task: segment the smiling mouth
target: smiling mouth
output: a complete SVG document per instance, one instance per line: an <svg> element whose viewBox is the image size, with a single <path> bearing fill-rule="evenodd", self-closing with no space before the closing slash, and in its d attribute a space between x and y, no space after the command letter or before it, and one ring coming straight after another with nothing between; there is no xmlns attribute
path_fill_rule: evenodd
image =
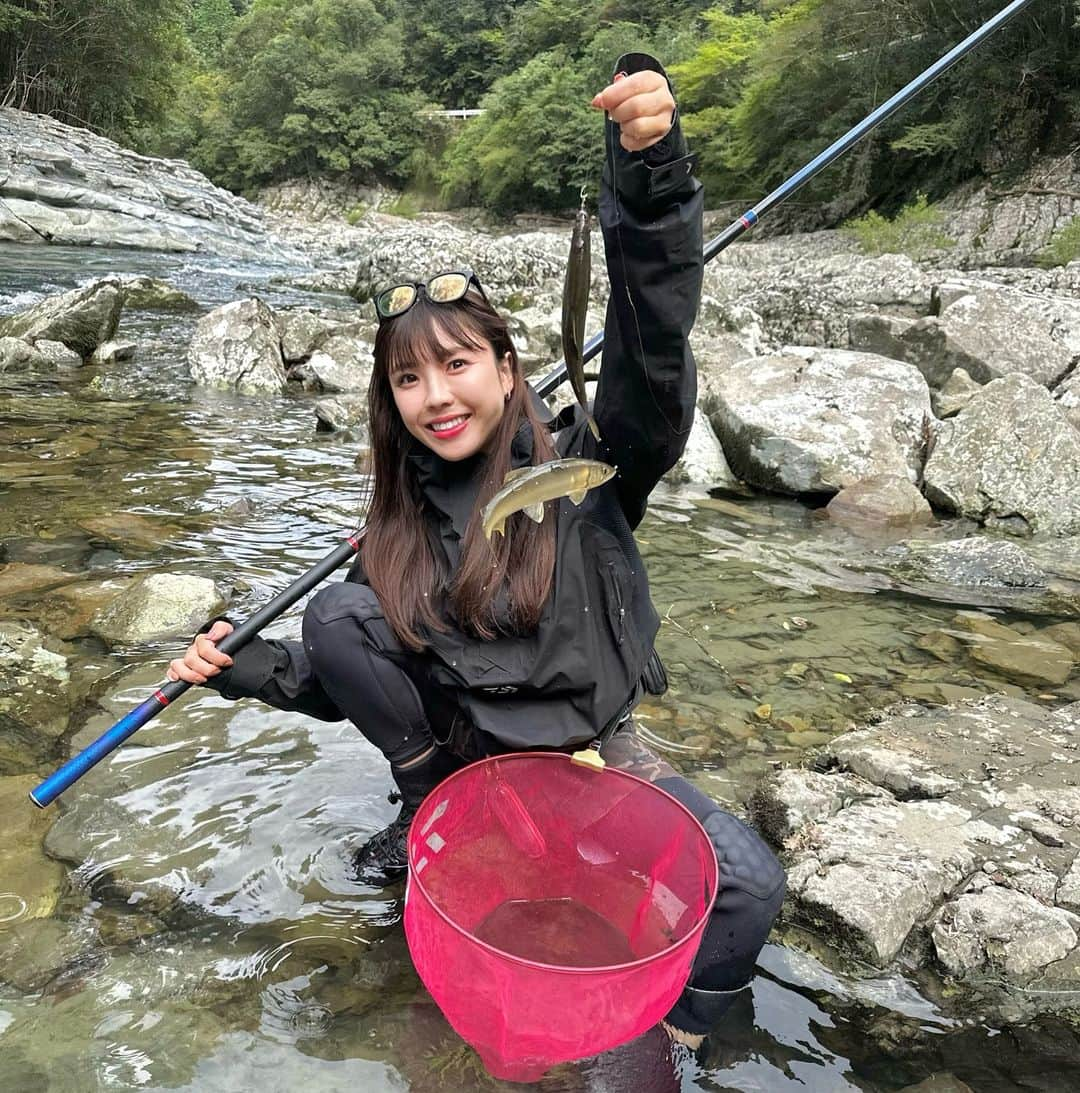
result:
<svg viewBox="0 0 1080 1093"><path fill-rule="evenodd" d="M424 427L436 436L445 437L457 435L466 425L471 415L465 414L437 422L430 423Z"/></svg>

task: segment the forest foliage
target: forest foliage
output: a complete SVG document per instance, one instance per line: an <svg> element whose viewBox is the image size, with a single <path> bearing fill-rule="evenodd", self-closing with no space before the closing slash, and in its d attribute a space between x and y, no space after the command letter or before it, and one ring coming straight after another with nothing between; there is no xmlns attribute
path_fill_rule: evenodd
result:
<svg viewBox="0 0 1080 1093"><path fill-rule="evenodd" d="M713 202L754 203L1002 7L1004 0L738 0L455 0L118 0L0 0L0 102L90 127L145 151L186 157L222 185L250 193L268 182L297 177L343 177L503 210L569 208L582 184L595 187L601 119L587 101L610 78L612 62L623 50L644 49L663 59L676 85L681 115ZM1006 180L1042 152L1068 154L1080 131L1080 0L1035 0L1028 9L816 181L800 199L813 204L821 223L838 223L873 209L892 214L925 194L931 201L972 176ZM482 107L483 115L465 123L440 121L433 110Z"/></svg>

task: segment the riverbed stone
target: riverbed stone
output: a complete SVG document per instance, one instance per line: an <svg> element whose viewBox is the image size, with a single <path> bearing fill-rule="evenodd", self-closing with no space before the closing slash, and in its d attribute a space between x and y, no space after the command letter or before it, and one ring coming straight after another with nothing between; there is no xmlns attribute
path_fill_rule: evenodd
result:
<svg viewBox="0 0 1080 1093"><path fill-rule="evenodd" d="M58 739L69 729L72 708L80 695L73 683L67 655L48 646L44 635L34 627L16 622L0 621L0 773L20 773L34 768L37 763L54 755Z"/></svg>
<svg viewBox="0 0 1080 1093"><path fill-rule="evenodd" d="M132 310L182 312L191 312L201 310L199 303L191 296L162 279L143 275L123 276L119 278L124 308Z"/></svg>
<svg viewBox="0 0 1080 1093"><path fill-rule="evenodd" d="M1029 550L1015 541L975 534L958 539L936 542L909 538L875 551L871 567L885 569L895 587L941 601L1010 609L1035 613L1069 615L1080 612L1080 582L1048 572L1041 557L1037 560Z"/></svg>
<svg viewBox="0 0 1080 1093"><path fill-rule="evenodd" d="M116 362L129 360L133 358L137 349L136 343L128 341L116 340L111 340L99 346L88 359L90 364L111 364Z"/></svg>
<svg viewBox="0 0 1080 1093"><path fill-rule="evenodd" d="M990 884L981 891L966 893L947 903L938 914L931 930L936 957L949 974L961 976L991 968L1022 984L1033 974L1062 959L1077 946L1080 918L1061 908L1048 907L1027 893Z"/></svg>
<svg viewBox="0 0 1080 1093"><path fill-rule="evenodd" d="M42 839L56 817L33 806L26 797L39 781L35 775L0 777L0 813L4 818L4 838L0 847L0 937L14 925L36 919L48 918L55 911L65 880L65 871L60 865L46 857L42 849Z"/></svg>
<svg viewBox="0 0 1080 1093"><path fill-rule="evenodd" d="M194 382L201 385L228 389L247 394L279 393L285 390L287 379L277 330L270 309L259 299L246 299L232 302L216 309L199 319L188 353L188 361Z"/></svg>
<svg viewBox="0 0 1080 1093"><path fill-rule="evenodd" d="M833 494L852 483L885 474L918 479L932 421L927 384L912 366L863 353L789 347L784 353L740 362L719 378L718 407L711 420L735 474L752 486L792 494Z"/></svg>
<svg viewBox="0 0 1080 1093"><path fill-rule="evenodd" d="M49 365L55 368L76 368L82 365L84 358L59 340L39 339L34 343L36 348Z"/></svg>
<svg viewBox="0 0 1080 1093"><path fill-rule="evenodd" d="M373 348L370 342L347 331L332 333L319 339L314 350L301 364L293 366L289 371L290 379L300 379L306 386L330 393L355 392L367 392L373 368Z"/></svg>
<svg viewBox="0 0 1080 1093"><path fill-rule="evenodd" d="M12 562L6 565L0 565L0 601L6 600L31 592L36 592L56 587L72 580L72 575L54 566Z"/></svg>
<svg viewBox="0 0 1080 1093"><path fill-rule="evenodd" d="M0 336L18 337L36 343L40 341L60 341L81 358L89 357L99 345L113 338L118 326L123 299L116 278L108 278L46 299L26 310L0 319Z"/></svg>
<svg viewBox="0 0 1080 1093"><path fill-rule="evenodd" d="M187 574L159 573L143 577L124 590L92 618L91 627L94 633L111 643L141 642L168 636L191 635L208 619L219 613L227 600L211 579Z"/></svg>
<svg viewBox="0 0 1080 1093"><path fill-rule="evenodd" d="M1074 869L1080 850L1080 702L1053 710L1019 697L991 696L936 709L910 703L881 712L870 726L839 736L819 751L812 783L791 772L768 777L750 803L752 812L771 839L786 831L768 820L785 814L800 819L799 804L812 786L815 800L831 802L788 831L782 843L790 880L787 916L826 934L834 945L884 966L902 951L920 952L921 937L929 939L937 966L963 982L969 975L985 999L987 970L1003 978L995 1004L1006 1005L1011 987L1053 982L1044 995L1026 998L1025 1005L1052 1009L1061 1004L1056 992L1080 990L1080 919L1074 914L1080 894L1080 881ZM842 789L830 790L826 781L854 775L891 792L884 798L864 797L833 811Z"/></svg>
<svg viewBox="0 0 1080 1093"><path fill-rule="evenodd" d="M1008 530L1005 519L1016 519L1029 533L1063 535L1080 533L1080 431L1074 428L1048 391L1027 376L1016 374L989 382L955 418L941 424L924 472L924 491L933 505Z"/></svg>
<svg viewBox="0 0 1080 1093"><path fill-rule="evenodd" d="M905 475L879 475L844 487L834 496L826 507L827 514L834 521L851 526L899 527L929 523L933 518L932 510L920 491Z"/></svg>
<svg viewBox="0 0 1080 1093"><path fill-rule="evenodd" d="M316 418L316 429L321 432L335 432L355 429L363 426L367 419L367 396L356 394L342 394L331 398L319 399L314 406Z"/></svg>
<svg viewBox="0 0 1080 1093"><path fill-rule="evenodd" d="M1023 684L1056 686L1066 682L1075 668L1075 657L1069 649L1052 641L1022 634L1012 629L1007 635L988 636L970 645L969 654L972 659L1011 680Z"/></svg>
<svg viewBox="0 0 1080 1093"><path fill-rule="evenodd" d="M934 411L939 420L954 416L967 405L980 390L982 386L973 379L964 368L955 368L939 391L932 391L931 395Z"/></svg>
<svg viewBox="0 0 1080 1093"><path fill-rule="evenodd" d="M0 373L24 371L32 369L46 367L49 363L47 358L30 342L21 338L0 336Z"/></svg>

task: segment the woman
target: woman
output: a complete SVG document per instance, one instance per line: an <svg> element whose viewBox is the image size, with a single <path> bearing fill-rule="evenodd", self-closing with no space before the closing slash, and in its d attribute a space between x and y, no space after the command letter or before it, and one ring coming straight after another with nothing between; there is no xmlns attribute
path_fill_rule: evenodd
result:
<svg viewBox="0 0 1080 1093"><path fill-rule="evenodd" d="M454 769L483 755L534 747L572 749L594 741L608 763L647 777L685 803L703 823L718 851L722 885L691 981L672 1019L687 1032L704 1032L746 983L783 898L784 874L762 840L638 744L629 715L644 691L662 693L667 684L652 645L660 625L633 535L653 486L682 453L695 411L696 373L688 338L699 302L702 273L702 193L680 130L670 86L660 64L643 53L620 57L614 80L591 101L608 116L600 210L611 288L605 327L604 361L594 406L599 442L576 405L554 420L526 383L505 323L488 303L478 279L467 269L390 287L375 297L379 323L368 403L376 485L361 550L345 581L318 592L304 611L303 642L253 640L231 659L215 647L232 626L220 619L170 666L170 676L329 720L349 718L387 757L402 803L399 816L360 849L356 862L359 879L382 884L405 875L407 826L426 794ZM517 513L492 543L483 535L478 514L512 468L542 463L560 455L599 459L617 467L617 475L578 505L552 501L539 525Z"/></svg>

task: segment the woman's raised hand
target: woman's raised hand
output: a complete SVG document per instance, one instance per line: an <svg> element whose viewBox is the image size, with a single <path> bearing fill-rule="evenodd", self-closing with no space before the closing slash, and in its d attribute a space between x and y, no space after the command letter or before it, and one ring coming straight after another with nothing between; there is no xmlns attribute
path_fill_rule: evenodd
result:
<svg viewBox="0 0 1080 1093"><path fill-rule="evenodd" d="M232 665L232 658L216 648L216 643L233 631L234 627L226 621L217 619L207 633L198 635L182 657L172 660L166 673L169 680L175 681L180 680L193 684L205 684L208 678L218 674L222 669Z"/></svg>
<svg viewBox="0 0 1080 1093"><path fill-rule="evenodd" d="M606 111L610 119L620 125L620 143L627 151L641 151L655 144L667 134L672 127L675 104L666 79L662 74L648 69L628 76L618 73L612 83L599 92L591 101L592 107Z"/></svg>

